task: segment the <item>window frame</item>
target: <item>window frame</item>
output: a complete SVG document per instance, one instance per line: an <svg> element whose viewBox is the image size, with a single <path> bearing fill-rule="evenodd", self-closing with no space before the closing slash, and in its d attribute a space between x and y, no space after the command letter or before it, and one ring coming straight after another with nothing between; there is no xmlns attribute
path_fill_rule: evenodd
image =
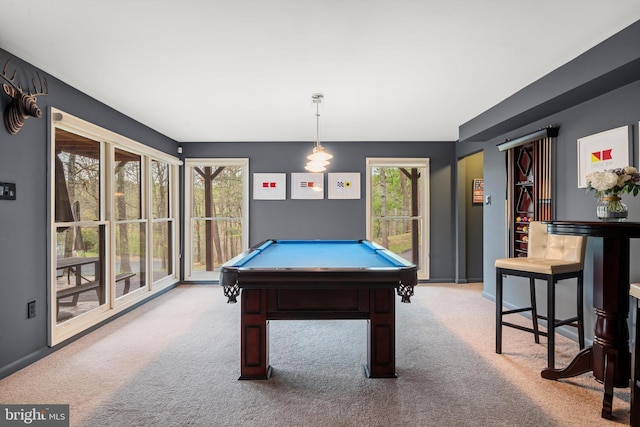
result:
<svg viewBox="0 0 640 427"><path fill-rule="evenodd" d="M169 234L171 242L168 248L173 271L165 276L156 281L147 281L151 285L155 284L164 288L174 282L175 278L179 278L180 267L179 260L179 223L177 220L178 216L180 191L179 190L179 171L177 166L163 160L147 157L147 163L148 177L151 178L153 161L161 162L168 165L168 186L169 192L167 212L166 213L167 217L154 217L153 204L153 183L151 179L147 188L149 189L147 200L149 207L148 213L149 227L151 231L149 238L149 256L153 260L154 254L153 229L155 224L160 223L166 223L169 227ZM152 279L155 271L151 270Z"/></svg>
<svg viewBox="0 0 640 427"><path fill-rule="evenodd" d="M50 233L49 238L49 280L47 285L48 311L48 346L54 346L103 321L130 307L147 297L179 282L180 270L178 255L175 243L179 241L179 227L175 226L179 221L179 167L183 162L178 158L157 150L91 123L50 106L49 115L50 122L49 149L49 181L48 197ZM56 278L56 231L59 223L55 223L55 147L56 141L55 132L58 128L95 141L100 144L100 219L90 224L105 227L105 237L104 268L106 300L104 305L62 323L57 323L56 314L57 301L55 288ZM113 173L114 155L116 147L141 156L141 217L139 222L146 222L147 228L145 239L147 258L145 266L147 272L151 271L152 256L149 251L152 246L153 235L151 214L150 163L153 159L169 164L169 214L174 224L171 237L174 244L170 251L174 270L171 274L156 282L147 279L143 292L132 292L120 298L115 299L115 264L115 227L117 223L114 213L113 192Z"/></svg>
<svg viewBox="0 0 640 427"><path fill-rule="evenodd" d="M373 200L372 193L372 168L376 167L399 168L416 168L421 170L422 186L422 196L419 207L421 214L419 217L420 225L422 231L420 242L421 247L419 252L421 256L418 274L419 280L429 280L430 276L430 164L430 158L366 158L366 238L371 241L373 237L373 227L374 221L372 215L372 204ZM412 217L408 217L404 219L409 219Z"/></svg>
<svg viewBox="0 0 640 427"><path fill-rule="evenodd" d="M193 245L193 237L192 233L194 216L192 215L193 205L192 195L193 197L192 184L193 168L197 166L235 166L243 168L242 197L242 215L241 219L242 231L242 235L241 239L243 252L249 249L249 181L250 171L248 158L191 158L184 161L185 168L184 177L184 198L185 202L184 215L185 219L183 232L184 238L184 280L190 282L218 282L220 273L212 272L211 277L206 279L194 278L192 269Z"/></svg>

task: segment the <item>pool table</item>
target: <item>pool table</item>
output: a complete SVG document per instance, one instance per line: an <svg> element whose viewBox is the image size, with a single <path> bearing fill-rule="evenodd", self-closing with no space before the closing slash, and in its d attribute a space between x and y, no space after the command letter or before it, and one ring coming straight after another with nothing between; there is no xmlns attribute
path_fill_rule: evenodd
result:
<svg viewBox="0 0 640 427"><path fill-rule="evenodd" d="M371 378L395 378L395 289L403 302L409 302L417 281L417 266L375 243L364 240L266 240L222 265L220 269L220 283L229 302L236 302L241 291L241 379L269 379L272 370L268 358L268 320L303 319L368 319L368 353L365 374Z"/></svg>

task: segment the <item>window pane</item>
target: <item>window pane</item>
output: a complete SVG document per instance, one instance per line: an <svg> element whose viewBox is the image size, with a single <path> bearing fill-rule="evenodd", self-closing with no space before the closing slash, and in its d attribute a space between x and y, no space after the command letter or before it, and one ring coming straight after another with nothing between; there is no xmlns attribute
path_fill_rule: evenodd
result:
<svg viewBox="0 0 640 427"><path fill-rule="evenodd" d="M104 244L105 226L76 226L74 227L58 227L56 235L56 279L55 283L57 323L59 324L105 304L106 298L104 275ZM80 241L83 245L81 249L75 249Z"/></svg>
<svg viewBox="0 0 640 427"><path fill-rule="evenodd" d="M196 272L218 271L221 264L242 252L242 224L240 220L202 220L194 220L192 232L193 239L192 244L192 271L195 276Z"/></svg>
<svg viewBox="0 0 640 427"><path fill-rule="evenodd" d="M402 159L394 165L394 159L384 159L390 163L372 164L369 171L370 175L370 197L368 202L371 213L369 235L371 239L417 265L420 269L419 276L423 278L428 278L427 242L423 241L424 237L423 230L425 226L424 207L425 197L429 196L423 193L425 182L428 183L428 174L425 161L425 167L414 167L410 165L405 166Z"/></svg>
<svg viewBox="0 0 640 427"><path fill-rule="evenodd" d="M116 281L116 297L123 296L129 292L145 286L146 282L146 223L136 223L121 223L116 225L116 257L115 261Z"/></svg>
<svg viewBox="0 0 640 427"><path fill-rule="evenodd" d="M60 129L55 129L55 149L56 155L55 160L55 222L96 221L100 219L100 143Z"/></svg>
<svg viewBox="0 0 640 427"><path fill-rule="evenodd" d="M159 280L172 274L173 273L172 256L172 249L173 245L172 240L172 229L173 223L168 221L162 221L160 222L155 222L153 226L153 282L157 282Z"/></svg>
<svg viewBox="0 0 640 427"><path fill-rule="evenodd" d="M418 219L398 220L389 220L373 219L373 240L386 248L419 266L421 257L421 249L420 245L421 237L420 221Z"/></svg>
<svg viewBox="0 0 640 427"><path fill-rule="evenodd" d="M211 166L193 167L192 184L192 216L203 218L221 217L238 218L242 218L242 198L243 186L242 167L236 166L223 166L217 167Z"/></svg>
<svg viewBox="0 0 640 427"><path fill-rule="evenodd" d="M215 279L216 275L207 275L206 272L217 272L220 265L241 252L242 248L242 222L243 212L242 208L243 196L243 166L225 166L193 166L191 175L192 185L191 215L192 219L192 225L191 246L192 250L191 269L194 279Z"/></svg>
<svg viewBox="0 0 640 427"><path fill-rule="evenodd" d="M57 128L55 132L54 191L55 222L70 223L70 226L58 227L56 235L56 266L54 287L57 324L62 323L101 306L106 303L106 293L104 277L105 229L103 225L88 226L87 223L100 220L100 142Z"/></svg>
<svg viewBox="0 0 640 427"><path fill-rule="evenodd" d="M141 213L141 156L130 153L120 149L115 149L114 184L114 207L116 220L125 220L138 219L142 218Z"/></svg>
<svg viewBox="0 0 640 427"><path fill-rule="evenodd" d="M153 218L169 218L169 171L170 169L168 164L154 160L152 160L151 165L152 198L152 212Z"/></svg>
<svg viewBox="0 0 640 427"><path fill-rule="evenodd" d="M374 167L372 170L372 216L383 217L415 216L420 215L419 209L420 203L420 176L417 168L379 167Z"/></svg>

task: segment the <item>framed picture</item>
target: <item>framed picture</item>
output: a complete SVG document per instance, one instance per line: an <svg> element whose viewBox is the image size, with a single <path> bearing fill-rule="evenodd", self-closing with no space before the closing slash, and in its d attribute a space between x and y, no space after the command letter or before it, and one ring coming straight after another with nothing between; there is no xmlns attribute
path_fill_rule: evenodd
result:
<svg viewBox="0 0 640 427"><path fill-rule="evenodd" d="M482 204L484 199L484 179L477 178L472 180L472 204Z"/></svg>
<svg viewBox="0 0 640 427"><path fill-rule="evenodd" d="M578 160L577 164L578 174L578 188L587 188L586 176L592 172L628 166L630 158L630 125L617 128L581 138L577 140L577 146Z"/></svg>
<svg viewBox="0 0 640 427"><path fill-rule="evenodd" d="M286 173L253 173L253 200L286 200Z"/></svg>
<svg viewBox="0 0 640 427"><path fill-rule="evenodd" d="M324 173L291 173L291 199L324 199Z"/></svg>
<svg viewBox="0 0 640 427"><path fill-rule="evenodd" d="M361 199L360 186L360 173L328 173L328 199Z"/></svg>

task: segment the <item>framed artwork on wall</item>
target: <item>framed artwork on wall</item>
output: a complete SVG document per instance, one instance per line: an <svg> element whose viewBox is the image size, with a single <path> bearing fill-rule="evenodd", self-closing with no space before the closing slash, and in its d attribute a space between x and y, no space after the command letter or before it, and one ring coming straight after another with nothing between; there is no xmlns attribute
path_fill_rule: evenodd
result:
<svg viewBox="0 0 640 427"><path fill-rule="evenodd" d="M630 159L630 125L617 128L584 137L577 140L577 146L578 160L577 164L578 174L578 188L587 188L586 176L592 172L628 166Z"/></svg>
<svg viewBox="0 0 640 427"><path fill-rule="evenodd" d="M291 173L291 199L324 199L324 173Z"/></svg>
<svg viewBox="0 0 640 427"><path fill-rule="evenodd" d="M286 173L253 173L253 200L286 200Z"/></svg>
<svg viewBox="0 0 640 427"><path fill-rule="evenodd" d="M472 204L482 204L484 199L484 180L481 178L477 178L472 180Z"/></svg>
<svg viewBox="0 0 640 427"><path fill-rule="evenodd" d="M360 184L360 173L328 173L328 199L361 199Z"/></svg>

